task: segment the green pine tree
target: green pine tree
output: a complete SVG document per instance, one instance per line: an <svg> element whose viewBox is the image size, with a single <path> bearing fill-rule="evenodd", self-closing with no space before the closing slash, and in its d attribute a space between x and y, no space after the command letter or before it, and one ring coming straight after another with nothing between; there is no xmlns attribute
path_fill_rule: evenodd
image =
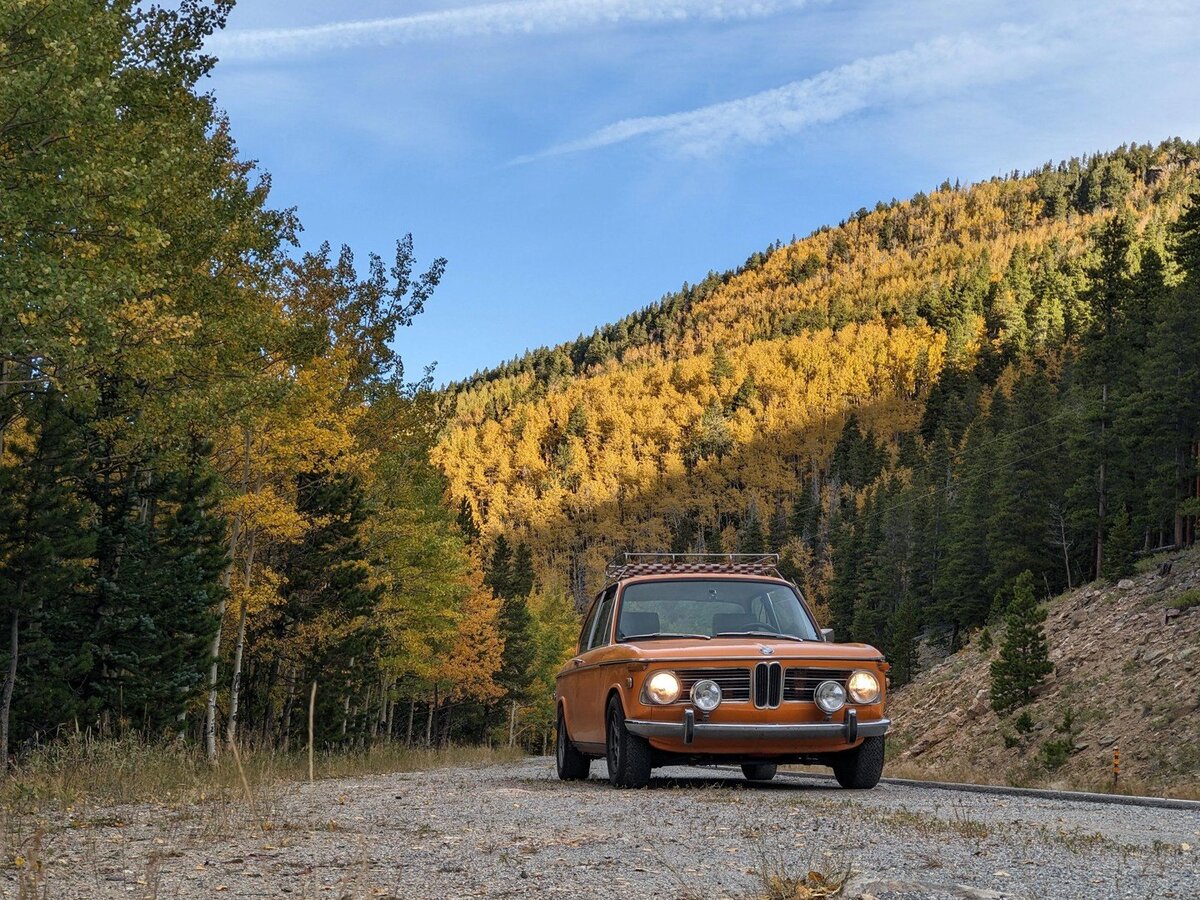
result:
<svg viewBox="0 0 1200 900"><path fill-rule="evenodd" d="M1136 551L1139 545L1127 510L1121 509L1112 519L1107 531L1102 576L1111 582L1134 573L1136 565Z"/></svg>
<svg viewBox="0 0 1200 900"><path fill-rule="evenodd" d="M532 554L527 543L521 540L517 545L512 556L508 589L511 596L517 598L526 598L533 590L535 577Z"/></svg>
<svg viewBox="0 0 1200 900"><path fill-rule="evenodd" d="M1025 705L1032 701L1033 691L1054 668L1048 657L1048 647L1043 627L1047 614L1039 605L1034 594L1032 573L1027 571L1021 574L1012 585L1005 616L1005 633L999 657L991 666L991 700L993 708L1000 714Z"/></svg>
<svg viewBox="0 0 1200 900"><path fill-rule="evenodd" d="M503 599L512 596L512 553L510 545L506 537L502 533L496 539L491 557L485 568L484 582L492 591L495 596Z"/></svg>

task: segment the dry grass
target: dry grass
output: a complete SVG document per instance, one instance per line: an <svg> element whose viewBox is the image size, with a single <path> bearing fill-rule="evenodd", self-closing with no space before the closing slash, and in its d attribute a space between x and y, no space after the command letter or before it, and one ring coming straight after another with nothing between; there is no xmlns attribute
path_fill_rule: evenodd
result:
<svg viewBox="0 0 1200 900"><path fill-rule="evenodd" d="M756 893L755 900L815 900L840 896L851 874L849 866L843 871L837 871L827 874L817 870L796 871L794 866L777 859L763 858L756 872L761 887Z"/></svg>
<svg viewBox="0 0 1200 900"><path fill-rule="evenodd" d="M83 802L108 805L142 802L176 803L202 801L219 796L243 796L250 799L266 786L282 782L307 780L307 756L303 753L284 753L243 749L238 755L225 750L216 764L209 764L199 748L181 743L154 743L135 738L99 740L78 736L40 748L26 756L0 785L0 808L12 813L31 814L51 806L65 807ZM518 759L519 753L482 747L452 747L437 750L409 749L395 745L381 745L364 750L327 752L316 755L317 778L339 778L457 766L475 766Z"/></svg>
<svg viewBox="0 0 1200 900"><path fill-rule="evenodd" d="M266 840L286 845L289 830L312 825L290 821L282 814L279 799L284 784L308 780L308 755L225 749L217 765L209 764L200 749L178 743L151 743L135 738L100 740L80 736L33 751L0 784L0 894L41 900L53 894L45 879L64 845L76 845L83 856L76 864L94 880L95 896L113 889L112 877L119 877L133 897L158 897L161 857L226 839L243 829L261 832ZM476 766L516 760L520 753L476 747L452 747L441 750L418 750L381 746L357 752L322 753L316 757L317 778L341 778L459 766ZM113 860L100 851L101 834L145 821L148 815L155 824L155 849L144 858L121 860L120 876L114 876ZM325 827L340 828L332 818ZM148 809L124 804L149 804Z"/></svg>

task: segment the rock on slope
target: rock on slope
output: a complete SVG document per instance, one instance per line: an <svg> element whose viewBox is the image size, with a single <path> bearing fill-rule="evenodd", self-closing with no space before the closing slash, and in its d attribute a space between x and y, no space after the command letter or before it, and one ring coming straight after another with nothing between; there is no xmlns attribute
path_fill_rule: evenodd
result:
<svg viewBox="0 0 1200 900"><path fill-rule="evenodd" d="M1181 554L1157 557L1143 564L1148 571L1112 585L1096 582L1049 600L1046 630L1054 669L1030 706L1000 718L991 708L989 663L997 657L1002 631L993 625L990 649L977 633L969 645L892 694L891 713L897 724L889 748L889 774L943 780L1113 790L1113 749L1120 749L1121 775L1117 790L1200 798L1200 547ZM1172 560L1169 574L1159 574L1160 565ZM1026 710L1031 721L1019 721Z"/></svg>

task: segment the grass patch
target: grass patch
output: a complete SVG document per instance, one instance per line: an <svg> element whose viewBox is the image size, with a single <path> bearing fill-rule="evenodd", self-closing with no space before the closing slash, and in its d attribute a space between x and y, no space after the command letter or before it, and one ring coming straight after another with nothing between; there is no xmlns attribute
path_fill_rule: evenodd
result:
<svg viewBox="0 0 1200 900"><path fill-rule="evenodd" d="M849 871L827 875L815 870L799 874L790 871L785 867L763 865L757 873L761 883L761 892L757 895L760 900L814 900L838 896L850 875Z"/></svg>
<svg viewBox="0 0 1200 900"><path fill-rule="evenodd" d="M38 748L24 757L0 784L0 807L14 813L31 813L53 805L66 806L83 802L106 805L141 802L192 803L238 794L252 794L272 784L307 780L307 754L242 749L237 756L224 748L217 764L209 764L200 748L176 742L159 744L134 737L99 740L83 735ZM472 766L516 760L522 754L483 747L452 747L435 750L405 748L398 745L380 745L363 750L318 752L315 769L318 778L339 778L457 766Z"/></svg>
<svg viewBox="0 0 1200 900"><path fill-rule="evenodd" d="M1184 610L1200 606L1200 589L1191 589L1176 596L1166 603L1167 607L1175 609Z"/></svg>

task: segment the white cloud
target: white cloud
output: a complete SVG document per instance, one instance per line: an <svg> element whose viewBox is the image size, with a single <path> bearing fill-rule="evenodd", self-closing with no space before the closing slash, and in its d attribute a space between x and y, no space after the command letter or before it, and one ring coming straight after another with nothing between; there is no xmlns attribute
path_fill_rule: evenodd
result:
<svg viewBox="0 0 1200 900"><path fill-rule="evenodd" d="M221 32L212 37L206 48L223 60L264 60L367 45L381 45L493 35L562 33L623 24L651 24L690 21L726 21L764 17L824 0L513 0L399 17L332 23L308 27Z"/></svg>
<svg viewBox="0 0 1200 900"><path fill-rule="evenodd" d="M593 150L650 135L688 155L705 155L727 144L766 144L782 137L868 109L916 103L1026 76L1064 49L1060 40L1038 37L1030 29L1007 27L988 34L937 38L897 52L863 58L819 74L750 96L673 114L624 119L577 140L559 144L537 154L519 158L513 163L524 163L549 156Z"/></svg>

